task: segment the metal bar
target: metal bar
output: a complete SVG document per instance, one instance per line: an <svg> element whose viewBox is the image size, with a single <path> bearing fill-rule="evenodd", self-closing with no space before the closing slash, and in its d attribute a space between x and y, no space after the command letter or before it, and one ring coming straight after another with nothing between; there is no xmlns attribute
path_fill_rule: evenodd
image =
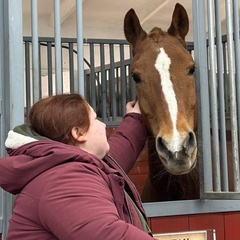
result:
<svg viewBox="0 0 240 240"><path fill-rule="evenodd" d="M40 93L38 88L39 86L39 55L38 36L38 9L37 0L31 0L31 22L32 42L32 76L33 96L33 103L34 103L39 100L40 96Z"/></svg>
<svg viewBox="0 0 240 240"><path fill-rule="evenodd" d="M230 105L231 127L232 146L233 166L234 190L236 192L240 190L239 181L239 157L238 136L237 111L236 100L236 92L234 66L234 53L233 28L232 7L232 1L228 0L225 1L226 15L227 36L228 38L227 44L228 54L228 63L229 79L229 83Z"/></svg>
<svg viewBox="0 0 240 240"><path fill-rule="evenodd" d="M129 45L129 44L126 40L116 39L95 39L89 38L87 39L83 38L83 43L88 44L98 44L102 43L107 44L125 44ZM77 38L69 38L63 37L62 39L62 43L67 43L71 42L75 43L77 42ZM38 38L40 42L53 42L54 38L50 37L40 37ZM30 41L31 43L31 37L25 36L24 36L23 40L26 41ZM189 43L190 45L192 44L190 43Z"/></svg>
<svg viewBox="0 0 240 240"><path fill-rule="evenodd" d="M41 99L43 94L42 89L42 84L41 69L41 47L40 43L38 43L39 53L39 62L38 60L39 64L39 86L38 87L39 91L38 89L39 93L39 96Z"/></svg>
<svg viewBox="0 0 240 240"><path fill-rule="evenodd" d="M106 113L107 119L109 121L111 119L110 110L111 103L110 96L110 69L105 69L105 73L106 85L106 97L107 101L106 110L105 109Z"/></svg>
<svg viewBox="0 0 240 240"><path fill-rule="evenodd" d="M109 44L125 44L129 45L128 41L127 40L115 39L90 39L92 38L85 39L84 37L83 42L84 43L89 43L102 44L100 43Z"/></svg>
<svg viewBox="0 0 240 240"><path fill-rule="evenodd" d="M86 87L85 96L85 100L86 98L89 103L90 103L91 96L91 92L90 85L91 84L90 81L90 74L86 74L85 77L85 89Z"/></svg>
<svg viewBox="0 0 240 240"><path fill-rule="evenodd" d="M101 74L101 82L100 80L101 86L101 97L102 103L101 101L102 111L102 119L104 122L107 118L106 111L105 111L107 107L107 97L106 80L105 65L105 57L104 48L104 44L100 44L100 56Z"/></svg>
<svg viewBox="0 0 240 240"><path fill-rule="evenodd" d="M24 121L24 92L23 85L24 87L23 74L23 56L22 41L23 37L22 30L22 1L7 0L9 1L2 1L1 3L3 7L4 30L4 61L1 62L4 63L4 79L7 79L4 91L5 91L4 96L6 105L5 106L5 118L8 119L5 123L6 123L6 132L18 125L22 124ZM12 214L13 199L14 201L13 195L3 192L3 226L4 226L2 239L6 239L6 235L8 226L8 222Z"/></svg>
<svg viewBox="0 0 240 240"><path fill-rule="evenodd" d="M76 0L76 19L77 25L76 23L77 29L77 45L78 53L77 57L78 73L78 89L79 93L83 96L85 96L84 76L83 53L83 29L82 10L82 0Z"/></svg>
<svg viewBox="0 0 240 240"><path fill-rule="evenodd" d="M98 77L96 73L95 72L95 67L94 50L94 44L90 44L90 80L91 96L90 103L94 110L96 111L96 103L97 105L96 96L96 89L100 88L100 85L98 81Z"/></svg>
<svg viewBox="0 0 240 240"><path fill-rule="evenodd" d="M132 48L129 44L129 54L130 58L129 71L129 76L128 76L129 78L131 90L131 99L132 99L136 98L135 83L132 78L131 71L131 65L130 65L132 62Z"/></svg>
<svg viewBox="0 0 240 240"><path fill-rule="evenodd" d="M70 92L72 92L73 94L74 90L74 64L73 49L73 43L69 43L69 70L70 86Z"/></svg>
<svg viewBox="0 0 240 240"><path fill-rule="evenodd" d="M213 0L208 0L207 3L208 25L208 31L209 53L209 80L210 102L211 118L212 140L212 149L213 171L212 176L213 174L213 189L216 191L220 191L221 187L220 176L220 170L219 143L219 137L218 133L219 129L218 124L218 105L217 92L216 69L215 52L214 29L214 19L213 15L214 11Z"/></svg>
<svg viewBox="0 0 240 240"><path fill-rule="evenodd" d="M23 69L23 62L22 39L22 1L17 1L11 0L8 1L9 21L9 33L7 41L9 45L8 46L9 50L8 54L9 60L9 77L8 81L10 82L10 95L9 93L10 101L10 129L24 122L24 111L23 113L24 106Z"/></svg>
<svg viewBox="0 0 240 240"><path fill-rule="evenodd" d="M127 103L126 94L126 75L124 63L124 47L121 43L120 45L120 69L121 85L121 111L122 115L124 115L126 110L125 107L126 109L126 101Z"/></svg>
<svg viewBox="0 0 240 240"><path fill-rule="evenodd" d="M237 124L238 130L237 128L238 138L236 139L238 142L236 143L239 147L239 139L240 121L240 68L239 70L240 62L240 48L239 29L239 4L237 0L233 0L233 17L234 37L234 43L235 63L235 72L236 92L236 96L237 106L236 104L237 110L236 109L237 113L236 119L238 126ZM236 177L239 177L239 167L238 169L239 162L237 158L236 161L238 161L236 166L235 167L237 171ZM239 179L237 184L236 182L236 188L239 192L240 189L239 182ZM239 157L239 151L238 154L238 159Z"/></svg>
<svg viewBox="0 0 240 240"><path fill-rule="evenodd" d="M198 159L200 168L201 190L201 198L205 192L211 190L212 190L212 167L211 160L212 162L211 152L211 148L208 146L211 146L210 129L210 124L209 101L208 75L207 68L208 70L207 63L206 38L205 37L206 33L205 24L205 1L200 0L192 1L192 6L194 18L193 17L194 33L194 58L197 66L196 71L196 80L198 99L198 114L199 118L198 131L198 135L200 139L201 144L198 145L199 150Z"/></svg>
<svg viewBox="0 0 240 240"><path fill-rule="evenodd" d="M225 94L224 85L224 80L223 75L224 71L223 60L223 48L222 39L221 24L220 3L218 0L215 0L215 12L216 34L216 46L217 54L216 52L217 68L217 75L219 103L219 115L220 143L220 152L221 176L221 185L222 191L227 191L229 190L228 181L228 169L227 158L226 137L226 130L225 109L225 103L224 92Z"/></svg>
<svg viewBox="0 0 240 240"><path fill-rule="evenodd" d="M145 210L148 217L154 217L171 216L186 215L193 214L216 213L230 212L235 211L239 211L240 207L240 201L232 200L210 200L212 201L206 200L207 201L199 200L190 200L186 201L173 201L163 202L147 203L143 203L143 206Z"/></svg>
<svg viewBox="0 0 240 240"><path fill-rule="evenodd" d="M225 93L224 95L225 99L225 103L226 107L225 107L227 115L226 117L229 117L230 110L228 109L230 109L229 104L229 87L227 83L228 83L228 75L227 71L228 73L227 64L227 46L226 48L227 43L226 42L222 40L223 44L223 55L224 71L224 79Z"/></svg>
<svg viewBox="0 0 240 240"><path fill-rule="evenodd" d="M116 73L116 79L117 83L116 90L117 88L117 93L120 97L121 89L121 85L120 72L120 68L118 67L115 69ZM117 110L117 115L120 116L122 115L121 108L121 103L118 99Z"/></svg>
<svg viewBox="0 0 240 240"><path fill-rule="evenodd" d="M62 72L62 56L61 37L61 29L60 10L61 12L60 5L60 0L54 0L54 24L55 42L55 72L56 80L55 78L56 84L56 90L57 94L59 94L63 92Z"/></svg>
<svg viewBox="0 0 240 240"><path fill-rule="evenodd" d="M52 47L51 42L47 42L47 58L48 74L48 92L49 96L53 95L53 89L52 74Z"/></svg>
<svg viewBox="0 0 240 240"><path fill-rule="evenodd" d="M29 42L25 42L25 75L26 79L25 84L26 93L25 94L26 108L26 112L28 113L30 109L31 103L31 90L30 83L31 85L30 68L30 46Z"/></svg>
<svg viewBox="0 0 240 240"><path fill-rule="evenodd" d="M98 116L101 111L101 106L102 108L101 103L102 103L101 98L102 97L101 92L101 81L100 83L101 79L101 73L99 72L96 73L97 77L98 83L96 90L97 94L97 104Z"/></svg>
<svg viewBox="0 0 240 240"><path fill-rule="evenodd" d="M6 77L8 77L9 76L5 73L7 72L8 74L7 68L6 68L4 63L6 62L5 53L6 55L5 43L4 45L6 38L5 40L6 32L6 28L5 23L8 16L6 16L6 12L4 8L4 3L0 1L0 54L0 134L0 157L1 157L5 156L6 152L5 147L5 141L7 132L9 129L9 121L6 121L9 119L6 112L7 107L9 107L9 101L6 100L9 98L9 85L8 81L5 81ZM1 213L0 218L2 215Z"/></svg>
<svg viewBox="0 0 240 240"><path fill-rule="evenodd" d="M115 60L114 59L114 45L112 44L109 45L110 65L110 75L109 79L110 85L110 101L111 107L112 121L116 121L117 119L116 96L115 88L116 84L116 79L114 73L115 66L114 65Z"/></svg>

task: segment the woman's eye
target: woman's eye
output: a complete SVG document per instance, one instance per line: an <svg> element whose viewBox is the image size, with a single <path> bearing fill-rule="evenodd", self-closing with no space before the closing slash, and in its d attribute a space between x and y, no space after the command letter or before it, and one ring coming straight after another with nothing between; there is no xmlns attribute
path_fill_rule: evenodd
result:
<svg viewBox="0 0 240 240"><path fill-rule="evenodd" d="M189 70L188 75L193 75L195 71L195 66L194 66Z"/></svg>
<svg viewBox="0 0 240 240"><path fill-rule="evenodd" d="M142 81L139 75L134 73L132 75L133 80L137 83L141 83Z"/></svg>

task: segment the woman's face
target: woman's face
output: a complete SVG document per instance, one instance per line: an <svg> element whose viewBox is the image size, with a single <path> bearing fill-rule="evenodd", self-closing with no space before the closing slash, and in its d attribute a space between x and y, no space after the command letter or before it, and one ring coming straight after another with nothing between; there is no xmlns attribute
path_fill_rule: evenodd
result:
<svg viewBox="0 0 240 240"><path fill-rule="evenodd" d="M93 154L99 158L102 159L106 154L109 150L109 145L107 140L106 131L106 125L102 122L97 119L97 116L94 110L90 107L89 117L90 121L90 125L88 131L84 134L85 142L81 147L83 149L88 152Z"/></svg>

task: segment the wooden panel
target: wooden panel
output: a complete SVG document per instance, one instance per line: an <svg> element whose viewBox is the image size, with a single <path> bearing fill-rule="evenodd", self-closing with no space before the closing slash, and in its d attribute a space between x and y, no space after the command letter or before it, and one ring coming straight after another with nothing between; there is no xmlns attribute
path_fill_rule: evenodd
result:
<svg viewBox="0 0 240 240"><path fill-rule="evenodd" d="M144 174L148 174L148 164L147 166L146 162L142 161L137 161L129 173L129 175L135 175Z"/></svg>
<svg viewBox="0 0 240 240"><path fill-rule="evenodd" d="M240 221L240 212L232 212L230 213L226 213L224 214L225 226L225 240L235 240L240 239L240 229L239 225Z"/></svg>
<svg viewBox="0 0 240 240"><path fill-rule="evenodd" d="M226 240L224 237L224 217L223 213L215 213L211 214L207 214L191 215L189 217L190 230L200 230L215 229L216 231L216 239L219 240ZM231 239L232 240L235 238Z"/></svg>
<svg viewBox="0 0 240 240"><path fill-rule="evenodd" d="M129 177L136 187L140 195L141 195L144 188L145 183L148 175L148 161L147 144L146 144L136 161L136 162L131 170L128 175ZM109 137L116 129L116 127L108 127L106 128L107 136Z"/></svg>
<svg viewBox="0 0 240 240"><path fill-rule="evenodd" d="M188 231L189 229L189 220L188 216L176 216L172 217L167 217L155 218L151 218L151 222L150 220L151 225L150 226L153 233L164 233L173 232L184 231Z"/></svg>
<svg viewBox="0 0 240 240"><path fill-rule="evenodd" d="M240 239L240 229L239 225L240 219L240 212L230 212L228 213L215 213L180 216L161 217L151 218L150 217L148 222L153 233L164 233L169 232L188 231L201 230L216 229L216 240L236 240Z"/></svg>
<svg viewBox="0 0 240 240"><path fill-rule="evenodd" d="M140 195L142 194L145 184L146 180L148 176L148 174L138 174L140 175L135 174L131 174L130 176L129 174L129 177L133 183L136 187Z"/></svg>

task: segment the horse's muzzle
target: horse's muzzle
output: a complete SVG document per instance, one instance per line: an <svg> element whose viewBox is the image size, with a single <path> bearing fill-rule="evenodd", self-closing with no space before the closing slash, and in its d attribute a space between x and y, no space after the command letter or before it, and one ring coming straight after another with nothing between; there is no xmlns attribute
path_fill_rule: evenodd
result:
<svg viewBox="0 0 240 240"><path fill-rule="evenodd" d="M157 137L156 140L156 148L158 155L167 171L175 175L180 175L189 173L195 166L196 165L197 145L196 137L194 133L193 132L189 132L185 138L179 138L178 140L178 144L172 143L173 139L167 139L163 137Z"/></svg>

